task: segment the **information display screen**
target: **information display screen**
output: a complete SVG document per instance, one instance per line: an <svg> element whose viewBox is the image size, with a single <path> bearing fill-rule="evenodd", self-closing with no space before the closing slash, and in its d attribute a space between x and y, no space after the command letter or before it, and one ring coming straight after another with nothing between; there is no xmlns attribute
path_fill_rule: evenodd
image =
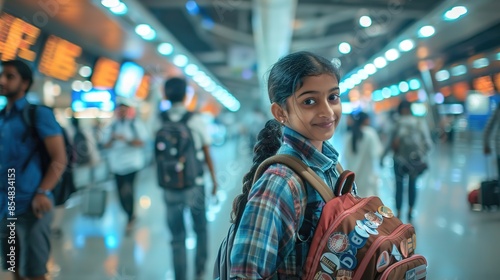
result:
<svg viewBox="0 0 500 280"><path fill-rule="evenodd" d="M104 90L94 89L90 91L72 91L72 104L71 106L74 112L80 112L85 110L89 108L97 108L101 110L110 112L115 109L116 100L114 92L111 90Z"/></svg>
<svg viewBox="0 0 500 280"><path fill-rule="evenodd" d="M4 61L19 58L33 62L36 58L36 52L31 48L36 44L37 40L40 35L40 29L20 19L5 13L0 13L0 60Z"/></svg>
<svg viewBox="0 0 500 280"><path fill-rule="evenodd" d="M122 64L116 85L115 89L116 95L128 98L134 97L142 81L144 73L144 69L137 64L129 61Z"/></svg>
<svg viewBox="0 0 500 280"><path fill-rule="evenodd" d="M119 74L120 68L120 64L113 60L103 57L101 57L96 61L91 79L94 88L110 89L114 88L116 82Z"/></svg>
<svg viewBox="0 0 500 280"><path fill-rule="evenodd" d="M73 77L78 69L78 65L76 59L82 54L82 48L68 41L53 35L51 35L46 42L44 48L40 61L39 68L40 73L41 73L54 78L66 81Z"/></svg>

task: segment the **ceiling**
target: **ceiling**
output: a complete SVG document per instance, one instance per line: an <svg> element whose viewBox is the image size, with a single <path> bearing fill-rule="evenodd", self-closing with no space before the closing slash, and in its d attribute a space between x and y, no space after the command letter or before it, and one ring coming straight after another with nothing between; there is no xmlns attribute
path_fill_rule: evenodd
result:
<svg viewBox="0 0 500 280"><path fill-rule="evenodd" d="M290 51L307 50L315 52L329 58L340 58L343 72L348 72L364 63L415 22L430 12L443 1L437 0L403 1L391 0L298 0L295 10L295 17L289 27L293 29ZM252 21L254 17L252 0L197 0L198 11L188 12L187 0L139 0L143 5L192 53L234 93L237 97L254 91L258 86L258 57L255 52L255 46ZM349 42L352 47L351 53L345 56L338 52L338 45L342 42ZM368 28L364 28L359 25L359 18L364 15L372 17L372 25ZM292 4L294 1L284 1ZM283 25L283 29L289 28Z"/></svg>

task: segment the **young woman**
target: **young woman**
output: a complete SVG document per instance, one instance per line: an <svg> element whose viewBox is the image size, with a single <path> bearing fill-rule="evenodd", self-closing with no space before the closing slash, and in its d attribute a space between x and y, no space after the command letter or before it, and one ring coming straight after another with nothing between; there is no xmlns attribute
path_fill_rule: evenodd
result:
<svg viewBox="0 0 500 280"><path fill-rule="evenodd" d="M324 58L308 52L298 52L283 57L271 69L268 81L268 92L271 103L271 111L275 119L268 121L258 136L258 141L254 150L253 166L243 179L243 193L234 200L232 218L237 225L237 229L231 253L231 276L243 279L263 279L273 277L279 279L300 279L313 234L312 229L316 226L325 203L317 192L309 185L302 187L300 178L289 168L281 164L271 165L258 181L252 187L252 179L259 164L274 154L286 154L293 155L301 159L316 172L328 185L333 187L338 175L336 168L338 161L338 153L328 141L333 135L340 120L342 110L339 95L339 73L337 68Z"/></svg>
<svg viewBox="0 0 500 280"><path fill-rule="evenodd" d="M344 166L347 169L353 171L356 175L356 182L358 194L361 197L375 196L378 195L378 186L377 177L375 173L375 166L384 150L379 137L375 129L370 126L370 119L369 115L363 112L359 112L351 115L352 123L350 131L347 133L344 144L344 150L342 154Z"/></svg>

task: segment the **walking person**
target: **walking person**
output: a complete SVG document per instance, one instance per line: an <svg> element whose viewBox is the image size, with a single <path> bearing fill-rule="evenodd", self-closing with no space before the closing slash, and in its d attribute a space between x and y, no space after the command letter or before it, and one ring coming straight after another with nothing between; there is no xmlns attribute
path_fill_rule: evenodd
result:
<svg viewBox="0 0 500 280"><path fill-rule="evenodd" d="M268 80L268 91L273 119L268 121L258 136L258 141L254 147L253 164L250 170L243 178L243 193L237 197L233 203L232 220L237 226L231 253L231 277L246 279L267 279L271 277L278 279L300 279L310 245L310 242L297 242L298 230L303 223L309 223L311 230L310 236L305 236L304 241L312 237L312 229L316 227L325 202L310 184L301 185L301 178L288 167L282 164L272 164L252 186L252 181L258 166L266 159L276 154L284 154L296 156L309 166L332 188L339 175L336 169L339 155L335 148L328 142L333 136L340 121L342 111L340 99L339 80L339 71L329 60L309 52L297 52L281 58L271 69Z"/></svg>
<svg viewBox="0 0 500 280"><path fill-rule="evenodd" d="M498 172L497 175L500 180L500 104L497 104L496 109L490 117L485 128L484 133L484 138L483 136L484 142L483 146L484 148L484 155L488 155L492 153L490 142L493 134L494 136L494 144L497 161L497 168Z"/></svg>
<svg viewBox="0 0 500 280"><path fill-rule="evenodd" d="M369 115L363 112L350 115L352 126L345 139L343 158L345 163L344 167L349 170L353 171L356 175L356 184L359 197L378 196L378 179L375 171L376 165L383 151L383 147L379 137L375 129L370 126L370 119Z"/></svg>
<svg viewBox="0 0 500 280"><path fill-rule="evenodd" d="M413 115L411 111L411 103L405 100L399 103L398 110L399 118L383 155L385 155L389 150L393 150L394 167L396 191L395 194L397 217L401 218L401 210L403 202L403 187L406 179L408 183L408 200L409 208L407 214L408 221L411 222L413 217L413 210L416 200L416 180L427 167L426 156L432 146L432 142L428 128L422 119L420 119Z"/></svg>
<svg viewBox="0 0 500 280"><path fill-rule="evenodd" d="M147 133L143 124L140 120L129 117L129 112L130 106L126 103L119 103L115 112L116 120L110 125L106 144L103 146L108 149L108 161L110 165L111 172L115 175L115 180L118 194L121 205L127 216L126 236L133 230L135 219L134 205L135 201L134 195L135 189L135 180L137 173L145 167L146 161L144 145L147 138Z"/></svg>
<svg viewBox="0 0 500 280"><path fill-rule="evenodd" d="M0 113L0 172L2 176L0 184L0 239L2 266L12 272L14 280L44 280L47 272L46 266L49 259L50 249L50 226L53 216L54 199L52 191L64 171L67 161L64 141L61 128L50 109L42 106L30 107L25 95L33 83L33 73L29 66L20 60L3 61L0 76L0 95L7 97L7 105ZM34 131L28 126L23 118L23 112L27 108L35 108L35 117ZM7 219L16 218L15 222Z"/></svg>
<svg viewBox="0 0 500 280"><path fill-rule="evenodd" d="M166 139L156 143L157 155L156 159L158 167L159 181L166 177L175 177L180 171L193 172L194 175L181 176L180 181L173 182L159 183L165 189L164 195L167 211L167 224L172 236L171 242L174 265L175 279L180 280L190 279L187 275L187 253L185 245L186 233L184 214L185 209L190 210L197 242L195 262L195 279L205 279L205 268L208 255L208 241L207 230L205 184L203 178L203 166L208 167L212 181L212 195L216 195L217 187L217 182L210 152L211 141L203 119L199 115L188 112L184 105L187 83L183 78L171 78L165 82L164 88L165 98L172 102L172 107L162 115L163 123L162 130L166 125L187 128L188 132L183 134L190 137L185 149L177 153L186 152L180 156L183 161L172 164L160 155L167 141L172 140L176 142L179 138L171 139L171 135L166 135ZM172 154L170 149L166 149L168 157ZM189 178L195 180L188 183ZM160 174L167 171L169 174Z"/></svg>

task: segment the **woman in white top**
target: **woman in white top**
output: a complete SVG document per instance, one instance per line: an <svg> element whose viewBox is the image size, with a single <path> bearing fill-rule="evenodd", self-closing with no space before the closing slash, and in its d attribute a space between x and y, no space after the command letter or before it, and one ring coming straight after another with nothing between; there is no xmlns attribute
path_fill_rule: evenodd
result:
<svg viewBox="0 0 500 280"><path fill-rule="evenodd" d="M370 122L369 116L363 112L359 112L359 113L351 115L352 121L352 126L345 139L343 156L345 163L345 168L355 172L356 176L356 182L358 194L360 197L364 197L378 195L378 182L374 169L377 162L383 150L381 142L375 129L369 126Z"/></svg>

